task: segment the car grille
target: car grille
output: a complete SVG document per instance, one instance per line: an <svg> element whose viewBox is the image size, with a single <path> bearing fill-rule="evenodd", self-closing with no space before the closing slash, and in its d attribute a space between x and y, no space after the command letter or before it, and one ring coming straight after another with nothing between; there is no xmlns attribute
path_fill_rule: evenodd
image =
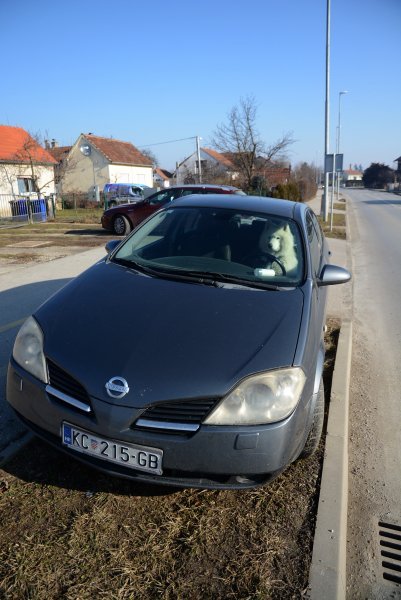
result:
<svg viewBox="0 0 401 600"><path fill-rule="evenodd" d="M66 372L50 360L47 359L49 378L50 385L47 386L46 391L53 399L66 403L75 408L86 413L91 412L92 409L89 397L84 387Z"/></svg>
<svg viewBox="0 0 401 600"><path fill-rule="evenodd" d="M207 399L205 400L192 400L184 402L171 402L159 404L151 407L144 412L134 425L135 428L148 429L173 433L182 433L186 434L195 432L206 417L217 403L219 399Z"/></svg>

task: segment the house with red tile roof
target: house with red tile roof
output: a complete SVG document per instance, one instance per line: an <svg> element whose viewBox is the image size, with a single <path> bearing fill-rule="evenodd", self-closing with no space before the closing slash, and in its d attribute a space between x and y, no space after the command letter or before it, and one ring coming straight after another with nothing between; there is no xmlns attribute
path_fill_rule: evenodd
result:
<svg viewBox="0 0 401 600"><path fill-rule="evenodd" d="M24 128L5 125L0 125L0 196L7 195L14 197L37 197L38 192L41 196L48 196L55 192L54 175L54 168L57 162Z"/></svg>
<svg viewBox="0 0 401 600"><path fill-rule="evenodd" d="M86 134L82 133L68 152L58 152L57 146L50 150L59 162L58 185L58 193L65 193L76 192L88 194L92 198L98 198L98 192L103 190L105 183L117 183L140 184L153 188L153 168L152 161L129 142L97 136L91 133Z"/></svg>
<svg viewBox="0 0 401 600"><path fill-rule="evenodd" d="M239 177L233 164L227 155L218 152L212 149L202 147L200 150L200 165L202 177L202 182L207 183L232 183ZM179 164L174 175L177 183L195 183L199 181L199 161L197 152L194 152Z"/></svg>
<svg viewBox="0 0 401 600"><path fill-rule="evenodd" d="M347 187L357 187L362 186L363 172L358 170L352 169L351 164L349 169L343 171L342 176L342 180L343 184Z"/></svg>
<svg viewBox="0 0 401 600"><path fill-rule="evenodd" d="M170 181L173 175L172 173L166 170L159 167L154 168L154 173L153 178L154 182L157 187L166 188L170 187Z"/></svg>

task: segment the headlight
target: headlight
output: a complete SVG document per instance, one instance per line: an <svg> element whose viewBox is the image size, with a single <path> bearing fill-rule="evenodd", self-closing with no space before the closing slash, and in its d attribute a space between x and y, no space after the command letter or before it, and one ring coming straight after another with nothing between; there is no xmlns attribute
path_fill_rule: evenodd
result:
<svg viewBox="0 0 401 600"><path fill-rule="evenodd" d="M33 317L29 317L22 326L17 335L13 349L13 358L21 367L37 378L46 383L48 382L46 362L43 352L43 334L39 326Z"/></svg>
<svg viewBox="0 0 401 600"><path fill-rule="evenodd" d="M241 382L229 395L225 397L211 414L205 419L204 424L211 425L251 425L272 423L287 418L295 408L301 396L305 381L305 375L300 367L282 369L252 376Z"/></svg>

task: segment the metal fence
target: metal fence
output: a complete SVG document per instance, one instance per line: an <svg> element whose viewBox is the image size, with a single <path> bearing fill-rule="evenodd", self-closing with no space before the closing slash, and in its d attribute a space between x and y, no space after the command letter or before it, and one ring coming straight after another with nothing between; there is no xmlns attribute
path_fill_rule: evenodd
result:
<svg viewBox="0 0 401 600"><path fill-rule="evenodd" d="M0 194L0 224L4 224L42 222L54 217L54 202L53 198L42 198L14 195Z"/></svg>

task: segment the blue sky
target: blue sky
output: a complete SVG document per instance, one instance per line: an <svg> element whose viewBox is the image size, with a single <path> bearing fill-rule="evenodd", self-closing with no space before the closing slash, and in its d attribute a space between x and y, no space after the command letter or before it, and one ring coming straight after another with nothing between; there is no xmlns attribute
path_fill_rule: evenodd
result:
<svg viewBox="0 0 401 600"><path fill-rule="evenodd" d="M205 0L198 2L177 0L144 2L137 0L72 0L65 2L50 0L0 0L2 75L0 99L0 124L17 125L42 136L57 139L60 145L72 145L82 131L129 141L138 147L200 135L204 146L209 146L216 125L225 121L229 111L242 97L253 96L258 104L258 130L266 143L271 143L290 130L296 140L288 156L293 165L303 160L323 164L324 135L326 0ZM394 167L393 160L401 154L401 0L331 0L331 152L335 145L339 90L350 91L341 101L341 147L346 165L357 163L366 168L372 162L383 162ZM151 146L162 167L171 168L196 148L194 140Z"/></svg>

